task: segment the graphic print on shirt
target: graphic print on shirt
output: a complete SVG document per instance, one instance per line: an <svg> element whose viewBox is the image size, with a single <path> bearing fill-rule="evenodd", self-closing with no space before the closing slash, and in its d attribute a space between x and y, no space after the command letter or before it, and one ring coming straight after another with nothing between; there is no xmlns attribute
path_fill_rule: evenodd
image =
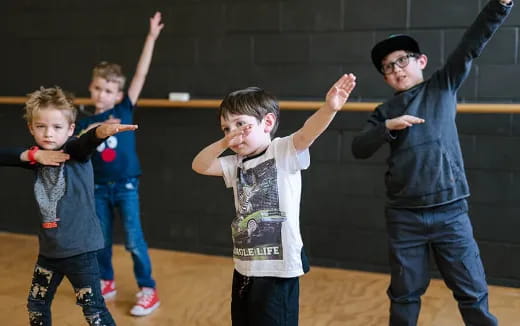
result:
<svg viewBox="0 0 520 326"><path fill-rule="evenodd" d="M34 187L34 192L42 217L42 227L45 229L56 228L60 219L57 215L57 207L58 201L62 198L65 193L65 185L64 166L63 164L58 167L45 166L37 169L37 175Z"/></svg>
<svg viewBox="0 0 520 326"><path fill-rule="evenodd" d="M117 155L116 149L118 145L118 141L116 136L110 136L102 143L96 148L97 150L100 154L101 159L105 162L111 162L115 160Z"/></svg>
<svg viewBox="0 0 520 326"><path fill-rule="evenodd" d="M248 170L238 167L237 172L237 182L238 208L237 216L231 224L234 247L234 257L241 260L283 260L282 239L282 223L286 220L285 213L280 211L279 204L276 164L274 159L270 159Z"/></svg>

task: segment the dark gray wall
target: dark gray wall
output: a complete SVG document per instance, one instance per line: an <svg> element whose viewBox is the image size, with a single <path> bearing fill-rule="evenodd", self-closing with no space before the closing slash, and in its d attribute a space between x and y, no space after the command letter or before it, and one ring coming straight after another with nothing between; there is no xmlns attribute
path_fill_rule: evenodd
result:
<svg viewBox="0 0 520 326"><path fill-rule="evenodd" d="M162 11L166 26L159 40L143 97L166 97L169 91L188 91L195 97L221 98L228 91L250 85L260 85L283 99L321 99L331 83L343 72L354 71L358 76L359 83L352 100L369 101L382 99L392 94L369 63L369 51L375 41L393 33L408 32L418 38L430 59L427 74L440 65L486 1L400 0L355 1L351 0L232 1L100 0L91 1L67 0L5 0L0 3L0 33L4 46L0 59L4 63L0 85L0 95L23 95L42 85L57 85L86 97L91 66L102 59L120 62L131 76L148 27L147 19L156 9ZM139 151L144 170L141 193L144 228L151 246L188 251L227 255L231 252L229 225L234 212L232 194L220 179L196 175L190 168L192 158L203 146L220 137L214 110L144 108L137 111ZM387 272L383 210L384 196L383 174L386 149L367 161L355 161L350 152L351 137L364 123L367 113L340 113L329 129L311 149L312 165L303 175L302 232L312 264ZM475 232L491 282L520 286L520 240L518 236L520 205L520 117L510 114L463 115L458 117L462 144L472 194L470 203ZM499 31L475 66L460 94L462 101L520 102L516 77L520 71L518 63L518 30L520 15L514 12L504 27ZM32 197L30 172L2 167L0 174L4 188L0 193L0 229L16 232L35 233L37 226L36 212ZM21 117L21 106L0 106L2 145L29 145L31 141ZM280 135L285 135L298 128L312 111L283 111Z"/></svg>

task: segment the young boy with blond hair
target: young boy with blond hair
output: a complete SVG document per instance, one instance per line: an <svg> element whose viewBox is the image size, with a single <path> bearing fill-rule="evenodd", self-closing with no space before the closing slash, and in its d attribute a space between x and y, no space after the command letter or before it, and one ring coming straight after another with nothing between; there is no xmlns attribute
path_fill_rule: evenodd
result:
<svg viewBox="0 0 520 326"><path fill-rule="evenodd" d="M77 304L82 307L83 313L89 325L115 325L102 297L99 281L99 271L96 254L97 250L103 247L103 238L94 207L94 194L93 173L90 156L104 139L117 133L137 129L136 125L104 124L96 127L78 138L72 137L75 125L76 111L71 99L58 87L40 89L30 94L25 107L25 119L36 144L28 152L4 151L0 157L0 164L18 166L35 170L34 192L41 219L39 231L39 252L28 297L28 305L30 325L51 325L51 304L57 289L64 277L68 278L74 289ZM48 153L55 152L55 156Z"/></svg>
<svg viewBox="0 0 520 326"><path fill-rule="evenodd" d="M309 147L327 127L346 101L355 85L355 75L348 74L341 77L327 93L325 104L309 118L301 129L286 137L272 139L279 124L279 107L275 98L261 89L253 87L233 92L226 96L220 106L219 114L223 138L203 149L194 159L192 165L193 170L200 174L223 177L227 187L233 188L237 216L232 221L233 256L235 265L232 289L231 316L233 326L258 325L297 325L299 305L299 277L309 270L304 257L299 224L301 181L301 171L310 165ZM233 150L234 155L219 157L227 149Z"/></svg>
<svg viewBox="0 0 520 326"><path fill-rule="evenodd" d="M488 311L488 290L483 266L468 214L467 199L470 195L456 125L457 91L469 74L473 60L478 57L488 42L507 17L512 7L512 0L490 0L446 61L445 65L425 81L423 73L428 61L427 56L420 51L417 41L407 35L394 35L376 44L372 50L372 61L388 85L396 91L393 97L376 108L365 127L353 140L352 149L355 158L368 158L387 142L391 148L385 180L387 188L387 201L385 209L391 272L391 281L387 292L391 302L390 313L390 325L416 325L420 313L421 298L430 283L430 252L434 257L439 271L458 302L459 310L466 325L497 325L497 319Z"/></svg>
<svg viewBox="0 0 520 326"><path fill-rule="evenodd" d="M102 294L107 299L113 297L116 293L112 260L112 238L115 210L117 209L122 222L125 236L125 247L131 254L134 265L134 273L140 290L137 295L137 302L130 311L132 315L141 316L149 314L159 306L160 302L157 294L155 281L152 277L152 268L147 246L141 226L138 188L141 169L136 150L135 134L130 132L110 137L98 147L92 159L94 168L96 209L103 231L105 246L98 254L101 273ZM95 106L94 115L81 119L77 124L76 133L82 133L101 123L133 123L134 109L144 84L149 69L156 40L164 26L161 22L161 14L157 11L150 21L150 28L135 72L126 94L124 92L125 78L119 65L114 63L102 62L95 66L89 88L91 98Z"/></svg>

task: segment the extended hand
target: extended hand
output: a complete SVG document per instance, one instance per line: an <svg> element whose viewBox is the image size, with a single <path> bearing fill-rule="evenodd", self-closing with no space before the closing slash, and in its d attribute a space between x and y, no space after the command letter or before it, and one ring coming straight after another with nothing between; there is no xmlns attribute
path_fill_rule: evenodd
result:
<svg viewBox="0 0 520 326"><path fill-rule="evenodd" d="M164 26L165 25L161 23L161 14L160 12L156 12L153 17L150 18L150 23L149 36L154 37L152 38L157 39L160 33Z"/></svg>
<svg viewBox="0 0 520 326"><path fill-rule="evenodd" d="M386 128L390 130L401 130L410 127L415 124L421 124L425 122L425 120L424 119L409 115L404 115L396 118L390 119L389 119L385 121Z"/></svg>
<svg viewBox="0 0 520 326"><path fill-rule="evenodd" d="M115 134L120 132L136 130L138 127L137 125L119 124L109 123L111 124L101 124L96 130L96 136L100 139L104 139Z"/></svg>
<svg viewBox="0 0 520 326"><path fill-rule="evenodd" d="M343 106L349 97L351 92L356 85L356 76L351 73L349 74L344 74L331 88L328 92L326 96L326 105L334 111L339 111Z"/></svg>
<svg viewBox="0 0 520 326"><path fill-rule="evenodd" d="M39 163L43 165L55 166L59 166L61 162L62 163L70 158L69 154L64 153L63 151L43 150L37 150L34 156L34 159Z"/></svg>
<svg viewBox="0 0 520 326"><path fill-rule="evenodd" d="M238 145L243 142L245 137L246 138L249 134L251 130L252 126L252 125L248 124L240 127L228 133L224 138L224 140L226 147L230 147Z"/></svg>

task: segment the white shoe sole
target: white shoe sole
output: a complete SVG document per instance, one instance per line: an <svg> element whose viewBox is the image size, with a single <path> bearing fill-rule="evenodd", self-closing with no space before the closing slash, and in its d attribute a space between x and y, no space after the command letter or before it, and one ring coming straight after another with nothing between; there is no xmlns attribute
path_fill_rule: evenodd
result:
<svg viewBox="0 0 520 326"><path fill-rule="evenodd" d="M159 301L151 307L146 309L141 308L139 309L134 309L135 307L130 311L130 314L134 316L145 316L150 314L160 306L160 301Z"/></svg>
<svg viewBox="0 0 520 326"><path fill-rule="evenodd" d="M114 298L117 292L117 290L115 290L113 291L108 293L104 295L103 296L104 299L107 300Z"/></svg>

